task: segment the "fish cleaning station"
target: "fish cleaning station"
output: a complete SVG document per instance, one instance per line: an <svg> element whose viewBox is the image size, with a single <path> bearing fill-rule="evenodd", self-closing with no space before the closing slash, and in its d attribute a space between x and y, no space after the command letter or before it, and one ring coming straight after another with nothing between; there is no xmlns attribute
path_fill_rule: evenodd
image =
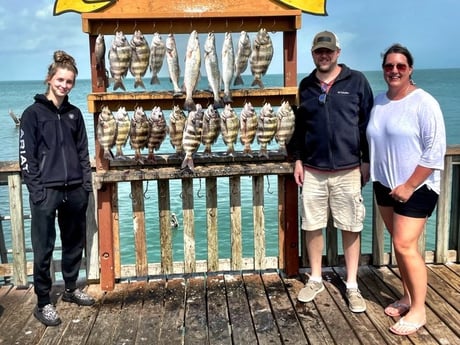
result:
<svg viewBox="0 0 460 345"><path fill-rule="evenodd" d="M445 158L446 166L437 212L435 250L427 250L424 242L420 244L428 269L427 315L431 321L414 336L401 338L387 331L394 321L383 314L383 307L400 296L401 282L394 254L386 241L383 222L375 208L366 211L372 219L372 252L362 253L358 277L361 291L368 307L365 313L350 313L343 297L345 268L338 232L331 225L326 229L327 249L323 257L323 278L326 291L310 303L298 303L297 294L304 285L309 266L300 228L299 191L293 176L294 164L286 141L267 148L260 143L268 128L254 127L248 151L231 149L244 133L240 126L236 134L221 126L220 134L225 143L224 149L216 150L211 137L208 155L193 137L197 121L205 121L210 105L226 103L216 110L222 114L234 108L238 120L249 102L259 115L268 103L274 108L266 110L275 117L285 103L287 114L297 102L297 48L306 49L307 39L298 35L309 3L311 15L325 15L326 1L226 0L216 1L194 0L116 0L103 2L81 1L93 11L81 11L82 33L88 36L92 90L87 96L88 111L93 118L95 149L93 167L94 199L88 213L87 245L83 267L85 279L82 288L97 299L95 306L82 308L61 302L60 261L55 259L53 263L56 285L53 297L64 322L59 326L46 328L32 316L36 298L31 285L32 263L25 242L22 184L17 162L1 162L0 182L9 186L13 235L12 261L0 263L0 327L0 344L387 344L460 344L460 291L459 178L460 146L449 147ZM231 78L230 88L211 91L196 89L192 53L178 57L181 65L180 84L191 83L181 92L174 85L174 71L170 70L171 82L159 91L153 90L150 73L156 73L153 54L147 56L131 42L129 63L119 45L112 46L112 41L124 42L137 35L172 37L200 35L201 64L211 69L217 67L205 58L203 37L231 33L237 38L243 30L250 35L252 50L262 49L260 59L245 55L255 81L236 86ZM201 113L198 120L183 123L170 153L155 153L163 139L174 141L172 125L160 112L156 117L163 125L154 138L137 127L136 118L145 119L157 107L166 113L184 110L184 120ZM283 83L277 87L265 83L268 64L273 63L273 54L282 64ZM131 127L123 132L115 123L121 107L129 113ZM271 46L271 42L254 44L255 38L274 34L282 35L282 46ZM174 68L173 51L166 46L158 53L164 63ZM132 232L121 240L121 220L127 213ZM146 192L156 187L155 208L147 206ZM222 76L226 67L220 43L216 49ZM54 11L76 11L64 5L72 2L57 0ZM277 243L267 242L267 228L275 229ZM122 253L127 250L134 252L132 262L126 262ZM128 198L132 209L122 211L119 205ZM119 147L111 144L121 132L125 135ZM136 154L121 152L129 141ZM197 243L205 243L205 259L196 253L203 250ZM221 214L227 215L228 224L218 222ZM239 57L235 38L233 59ZM174 236L181 236L180 249L175 243ZM139 65L127 72L136 57ZM179 200L180 211L170 206ZM252 241L249 247L245 240L247 233ZM269 139L280 139L273 131ZM277 202L266 203L268 195ZM124 78L132 72L134 79ZM144 142L135 147L136 140Z"/></svg>

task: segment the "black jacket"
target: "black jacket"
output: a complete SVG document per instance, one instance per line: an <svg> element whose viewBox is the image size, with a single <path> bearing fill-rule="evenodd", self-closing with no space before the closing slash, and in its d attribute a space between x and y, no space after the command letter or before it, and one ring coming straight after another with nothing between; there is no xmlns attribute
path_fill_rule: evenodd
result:
<svg viewBox="0 0 460 345"><path fill-rule="evenodd" d="M367 80L362 73L349 68L341 63L342 70L329 90L324 105L319 100L321 92L320 82L315 75L316 69L299 83L299 106L296 112L296 123L292 146L295 158L302 161L304 165L317 169L326 171L348 169L359 166L361 162L369 162L369 150L366 135L366 129L369 119L370 112L373 105L373 93Z"/></svg>
<svg viewBox="0 0 460 345"><path fill-rule="evenodd" d="M59 109L42 94L37 94L34 98L35 102L25 110L21 118L19 141L19 155L22 177L28 188L32 202L37 203L45 198L44 187L61 187L82 185L89 193L92 189L91 178L91 170L88 147L88 140L81 110L69 103L67 96Z"/></svg>

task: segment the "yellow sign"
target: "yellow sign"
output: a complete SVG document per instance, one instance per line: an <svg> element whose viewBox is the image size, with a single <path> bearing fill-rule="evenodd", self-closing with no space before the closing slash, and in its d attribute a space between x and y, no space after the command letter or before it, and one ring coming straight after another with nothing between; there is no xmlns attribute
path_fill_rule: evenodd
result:
<svg viewBox="0 0 460 345"><path fill-rule="evenodd" d="M304 12L317 15L327 15L326 8L326 0L278 0L278 1L293 7L301 10Z"/></svg>
<svg viewBox="0 0 460 345"><path fill-rule="evenodd" d="M116 0L56 0L54 6L53 15L59 15L66 12L75 12L79 13L92 12L97 11L110 5L116 2Z"/></svg>

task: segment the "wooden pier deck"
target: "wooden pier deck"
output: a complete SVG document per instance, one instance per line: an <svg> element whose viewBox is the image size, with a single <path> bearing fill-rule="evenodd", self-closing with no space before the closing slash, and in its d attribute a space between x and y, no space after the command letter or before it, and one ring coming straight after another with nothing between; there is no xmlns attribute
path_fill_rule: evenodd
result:
<svg viewBox="0 0 460 345"><path fill-rule="evenodd" d="M192 276L132 282L120 282L112 292L102 292L97 284L86 286L87 290L99 299L94 307L81 307L61 301L62 286L56 285L53 296L57 299L57 308L63 321L59 327L45 327L34 318L32 314L36 299L32 287L22 289L7 285L0 287L0 344L150 344L246 344L444 344L460 344L460 264L449 264L442 265L428 264L427 325L414 336L402 337L391 334L388 329L395 321L383 314L383 307L398 297L401 286L397 268L386 266L379 267L361 266L359 273L359 285L368 307L366 313L356 314L350 312L342 296L345 288L341 278L346 274L343 267L324 268L326 290L317 296L314 302L304 304L297 302L296 295L303 285L302 279L285 278L276 272L198 274Z"/></svg>

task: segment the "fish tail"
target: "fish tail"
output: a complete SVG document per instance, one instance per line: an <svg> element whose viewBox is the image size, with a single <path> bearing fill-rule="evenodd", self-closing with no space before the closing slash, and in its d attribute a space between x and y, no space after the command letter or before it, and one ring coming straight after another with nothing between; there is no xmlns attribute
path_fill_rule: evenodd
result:
<svg viewBox="0 0 460 345"><path fill-rule="evenodd" d="M145 86L142 79L136 79L134 84L134 88L140 87L144 89L145 89Z"/></svg>
<svg viewBox="0 0 460 345"><path fill-rule="evenodd" d="M192 158L186 156L183 161L181 165L181 170L188 169L193 172L194 170L194 163Z"/></svg>
<svg viewBox="0 0 460 345"><path fill-rule="evenodd" d="M150 83L152 85L156 84L160 84L160 82L159 78L155 75L153 76L152 77Z"/></svg>
<svg viewBox="0 0 460 345"><path fill-rule="evenodd" d="M126 89L124 85L122 80L115 80L114 82L113 89L114 91L118 89L119 88L120 88L124 91L126 91Z"/></svg>
<svg viewBox="0 0 460 345"><path fill-rule="evenodd" d="M259 78L255 78L252 83L251 86L258 86L263 89L264 87L264 85L261 79Z"/></svg>
<svg viewBox="0 0 460 345"><path fill-rule="evenodd" d="M239 75L235 77L234 83L235 87L237 85L244 85L244 82L241 76Z"/></svg>
<svg viewBox="0 0 460 345"><path fill-rule="evenodd" d="M192 98L188 99L186 99L184 103L184 109L189 111L196 110L196 105Z"/></svg>
<svg viewBox="0 0 460 345"><path fill-rule="evenodd" d="M278 152L283 155L286 156L287 156L287 150L285 145L280 145Z"/></svg>
<svg viewBox="0 0 460 345"><path fill-rule="evenodd" d="M266 157L268 160L269 156L269 155L266 147L262 147L264 148L261 148L259 152L258 157Z"/></svg>
<svg viewBox="0 0 460 345"><path fill-rule="evenodd" d="M108 160L111 161L113 160L113 155L111 151L109 150L111 149L106 149L105 148L103 157Z"/></svg>
<svg viewBox="0 0 460 345"><path fill-rule="evenodd" d="M234 102L233 101L230 93L226 93L228 94L224 94L223 99L225 104L230 103Z"/></svg>

